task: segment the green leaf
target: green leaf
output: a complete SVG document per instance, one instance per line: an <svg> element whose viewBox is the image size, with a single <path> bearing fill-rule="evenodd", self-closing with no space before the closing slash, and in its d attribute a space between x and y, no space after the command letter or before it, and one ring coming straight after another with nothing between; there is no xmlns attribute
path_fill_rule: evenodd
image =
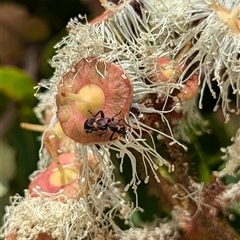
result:
<svg viewBox="0 0 240 240"><path fill-rule="evenodd" d="M34 91L33 86L34 88L34 82L29 75L25 72L17 68L11 67L0 67L0 91L7 96L13 100L18 101L22 101L33 98Z"/></svg>

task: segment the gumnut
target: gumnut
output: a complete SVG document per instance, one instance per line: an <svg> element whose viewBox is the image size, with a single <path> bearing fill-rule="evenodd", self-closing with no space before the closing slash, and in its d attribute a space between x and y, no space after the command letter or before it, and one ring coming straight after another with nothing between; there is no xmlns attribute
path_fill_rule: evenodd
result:
<svg viewBox="0 0 240 240"><path fill-rule="evenodd" d="M195 73L185 82L183 87L178 94L177 97L183 101L184 100L188 100L194 98L198 93L198 74Z"/></svg>
<svg viewBox="0 0 240 240"><path fill-rule="evenodd" d="M54 240L54 238L53 238L49 235L46 233L41 233L37 236L38 237L33 239L38 240ZM17 234L10 234L7 238L6 240L17 240L18 238Z"/></svg>
<svg viewBox="0 0 240 240"><path fill-rule="evenodd" d="M63 149L67 149L69 152L69 149L73 148L73 141L70 139L68 139L62 130L60 123L58 122L48 129L46 125L34 124L22 122L20 125L23 129L44 133L44 139L49 139L54 149L60 152L62 152ZM48 149L47 146L46 149Z"/></svg>
<svg viewBox="0 0 240 240"><path fill-rule="evenodd" d="M54 149L59 151L60 152L64 151L62 150L68 151L68 150L73 148L73 142L71 139L67 138L63 131L61 126L59 122L57 122L45 133L44 138L45 139L49 139ZM53 112L51 109L47 109L45 113L45 122L44 122L46 126L49 126L53 116ZM45 148L48 149L48 147Z"/></svg>
<svg viewBox="0 0 240 240"><path fill-rule="evenodd" d="M83 161L79 162L75 161L74 157L74 153L65 153L58 156L57 163L56 160L49 165L47 169L37 174L33 179L29 185L28 189L31 197L47 196L51 196L54 194L59 194L68 198L69 199L73 199L71 198L77 199L84 195L88 192L88 185L84 186L86 188L81 188L82 186L79 182L83 168ZM97 163L95 158L91 155L89 155L88 164L91 169L96 169Z"/></svg>
<svg viewBox="0 0 240 240"><path fill-rule="evenodd" d="M133 0L128 0L123 3L119 3L118 5L111 5L111 9L110 11L107 5L108 5L108 4L106 0L100 0L101 4L106 10L107 11L104 11L101 15L94 18L90 23L91 24L96 24L100 23L104 21L108 21L112 16L113 18L114 13L115 13L119 11L123 8L125 4L130 2Z"/></svg>
<svg viewBox="0 0 240 240"><path fill-rule="evenodd" d="M104 118L114 119L115 122L122 120L121 124L125 124L129 114L129 110L132 102L133 89L129 78L124 73L123 69L114 63L105 62L97 58L89 57L81 60L77 63L73 70L65 74L58 87L58 93L56 97L57 113L60 124L65 135L73 140L82 144L95 144L109 142L112 132L108 127L105 131L99 130L98 126L94 125L94 131L87 133L86 129L84 125L87 120L94 117L99 118L101 117L100 110L104 114ZM116 133L116 138L118 137Z"/></svg>
<svg viewBox="0 0 240 240"><path fill-rule="evenodd" d="M164 56L157 58L155 65L156 72L150 76L150 80L153 82L168 82L175 83L178 79L180 75L181 71L181 69L178 65L174 64L172 60L168 57Z"/></svg>

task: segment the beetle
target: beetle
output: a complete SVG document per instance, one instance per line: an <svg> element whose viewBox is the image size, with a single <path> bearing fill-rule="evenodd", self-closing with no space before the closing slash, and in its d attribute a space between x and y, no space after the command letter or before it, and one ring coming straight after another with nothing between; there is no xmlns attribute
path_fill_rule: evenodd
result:
<svg viewBox="0 0 240 240"><path fill-rule="evenodd" d="M121 119L117 121L114 120L115 117L121 113L121 111L112 117L105 117L105 115L103 111L101 110L94 115L89 109L89 112L94 116L89 118L85 121L84 126L84 128L87 134L95 131L104 131L98 136L101 136L108 132L109 130L112 131L111 136L110 134L109 140L114 140L121 137L125 137L126 133L126 129L125 125L127 125L125 121L126 120ZM117 137L115 139L114 137L117 133ZM120 123L123 122L124 124ZM100 115L99 117L97 116Z"/></svg>

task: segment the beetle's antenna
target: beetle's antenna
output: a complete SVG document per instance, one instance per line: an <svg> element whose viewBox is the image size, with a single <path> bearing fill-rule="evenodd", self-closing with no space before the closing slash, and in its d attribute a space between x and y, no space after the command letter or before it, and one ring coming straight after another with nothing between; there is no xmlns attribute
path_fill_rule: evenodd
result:
<svg viewBox="0 0 240 240"><path fill-rule="evenodd" d="M112 120L118 115L120 114L122 110L119 111L119 112L112 117Z"/></svg>
<svg viewBox="0 0 240 240"><path fill-rule="evenodd" d="M103 111L101 110L99 111L95 114L94 114L89 110L88 110L91 115L92 113L93 117L96 117L100 112L101 118L104 118L105 117Z"/></svg>

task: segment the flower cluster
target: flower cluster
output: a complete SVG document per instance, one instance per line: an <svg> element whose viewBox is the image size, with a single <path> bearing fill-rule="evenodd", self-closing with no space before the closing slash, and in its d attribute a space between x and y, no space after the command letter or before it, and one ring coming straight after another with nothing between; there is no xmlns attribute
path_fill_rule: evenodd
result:
<svg viewBox="0 0 240 240"><path fill-rule="evenodd" d="M193 118L190 112L196 110L195 102L200 92L199 108L201 108L204 91L207 86L215 99L217 97L217 106L221 105L226 121L229 120L229 113L240 113L240 75L239 4L235 1L174 0L168 3L160 0L125 0L116 5L104 1L105 12L89 23L85 17L74 18L67 24L68 35L55 46L56 54L52 59L51 65L55 70L50 82L42 81L37 88L46 87L45 93L37 93L39 103L34 111L43 125L42 146L40 150L39 170L32 174L30 184L24 198L18 196L12 197L12 204L7 211L3 228L4 236L10 239L41 239L43 233L51 239L72 239L77 238L110 239L110 226L116 235L125 236L113 221L116 216L129 221L133 210L123 197L114 176L112 159L118 157L121 173L124 159L128 158L131 162L132 170L132 178L125 188L126 192L131 186L137 198L137 186L141 180L136 168L140 161L144 169L144 182L148 183L151 174L160 183L159 168L165 164L169 172L174 171L174 165L157 151L156 145L159 141L166 145L186 149L179 138L181 134L173 135L179 123L183 118ZM174 224L170 226L162 224L161 229L166 228L166 235L170 236L175 228ZM153 236L158 235L158 229L148 230ZM236 104L230 102L235 96Z"/></svg>
<svg viewBox="0 0 240 240"><path fill-rule="evenodd" d="M232 145L227 147L228 148L222 148L222 152L226 154L221 158L226 161L226 167L221 171L218 174L219 177L223 177L224 175L228 175L237 176L239 173L240 157L240 148L239 150L240 142L240 129L237 130L236 135L233 139L232 137L233 144Z"/></svg>

